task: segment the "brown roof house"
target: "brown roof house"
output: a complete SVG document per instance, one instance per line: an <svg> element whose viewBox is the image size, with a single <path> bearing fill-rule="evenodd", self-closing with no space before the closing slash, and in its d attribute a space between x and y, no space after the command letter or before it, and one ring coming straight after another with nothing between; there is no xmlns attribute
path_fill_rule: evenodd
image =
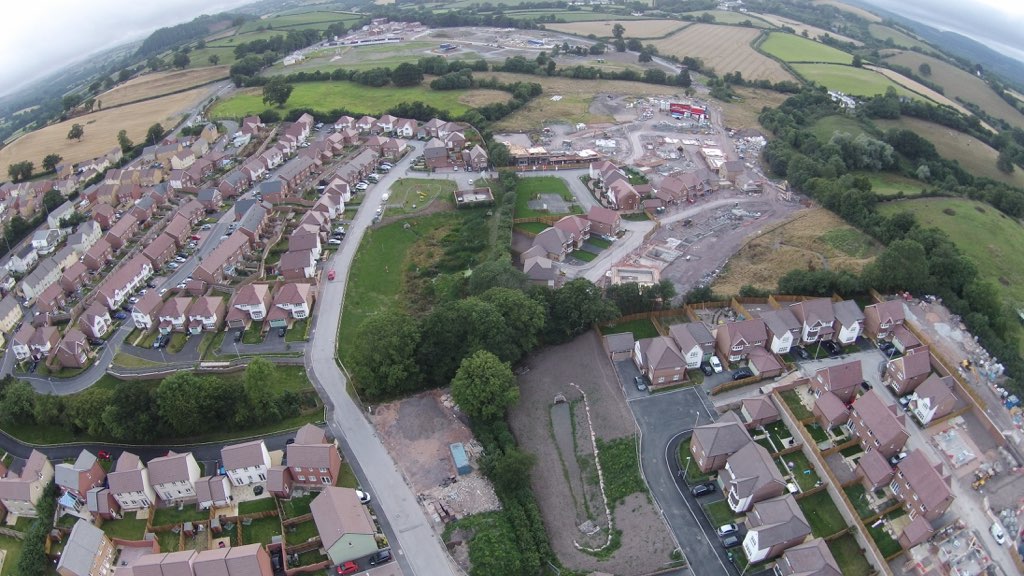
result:
<svg viewBox="0 0 1024 576"><path fill-rule="evenodd" d="M58 366L65 368L82 368L86 366L91 350L86 337L84 333L76 328L72 328L66 333L57 346L55 352L55 359Z"/></svg>
<svg viewBox="0 0 1024 576"><path fill-rule="evenodd" d="M267 491L277 498L286 499L290 499L295 480L289 467L281 465L276 465L269 468L267 472Z"/></svg>
<svg viewBox="0 0 1024 576"><path fill-rule="evenodd" d="M98 271L112 258L113 248L107 240L101 238L90 248L86 252L82 259L82 261L90 271Z"/></svg>
<svg viewBox="0 0 1024 576"><path fill-rule="evenodd" d="M809 524L793 496L789 494L785 494L755 503L746 518L747 534L743 541L743 548L749 562L754 563L779 556L788 549L803 543L811 533Z"/></svg>
<svg viewBox="0 0 1024 576"><path fill-rule="evenodd" d="M790 309L801 324L800 335L801 342L808 344L817 342L819 338L829 340L833 337L836 320L832 301L826 297L817 299L807 300L790 305Z"/></svg>
<svg viewBox="0 0 1024 576"><path fill-rule="evenodd" d="M800 328L800 323L790 309L783 308L778 310L772 310L761 315L767 330L769 349L776 354L787 354L793 345L799 342Z"/></svg>
<svg viewBox="0 0 1024 576"><path fill-rule="evenodd" d="M900 396L911 393L931 375L930 350L926 347L920 347L912 350L903 356L888 361L885 368L884 379L885 384L892 389L895 395Z"/></svg>
<svg viewBox="0 0 1024 576"><path fill-rule="evenodd" d="M653 386L674 382L684 382L687 378L686 371L687 363L680 353L672 339L664 335L635 341L633 359L637 367L650 381Z"/></svg>
<svg viewBox="0 0 1024 576"><path fill-rule="evenodd" d="M849 419L849 411L846 404L833 393L827 390L823 390L816 398L812 410L813 414L822 428L827 430L846 423Z"/></svg>
<svg viewBox="0 0 1024 576"><path fill-rule="evenodd" d="M137 456L126 451L119 456L114 469L108 476L109 489L121 508L127 511L148 508L156 503L156 495L149 479L149 471Z"/></svg>
<svg viewBox="0 0 1024 576"><path fill-rule="evenodd" d="M202 511L212 507L216 508L230 505L233 499L231 489L231 484L227 476L223 475L200 477L195 484L197 504Z"/></svg>
<svg viewBox="0 0 1024 576"><path fill-rule="evenodd" d="M700 470L705 473L720 469L725 466L729 457L751 442L751 437L739 416L733 411L728 411L716 422L695 427L691 437L690 450L693 460Z"/></svg>
<svg viewBox="0 0 1024 576"><path fill-rule="evenodd" d="M157 292L151 291L146 294L133 306L132 313L132 319L135 327L144 330L149 330L153 324L158 322L157 317L157 313L163 305L163 301Z"/></svg>
<svg viewBox="0 0 1024 576"><path fill-rule="evenodd" d="M60 576L105 576L115 571L116 547L104 532L86 520L80 519L73 527L57 563L56 570Z"/></svg>
<svg viewBox="0 0 1024 576"><path fill-rule="evenodd" d="M115 250L119 250L129 242L135 238L139 228L139 221L135 216L129 213L121 217L108 231L105 238Z"/></svg>
<svg viewBox="0 0 1024 576"><path fill-rule="evenodd" d="M771 399L765 396L758 396L741 400L741 414L748 428L755 427L760 427L779 420L779 411Z"/></svg>
<svg viewBox="0 0 1024 576"><path fill-rule="evenodd" d="M566 234L568 241L572 243L572 250L579 250L590 236L591 222L584 218L575 215L571 215L562 218L555 222L551 227L562 230Z"/></svg>
<svg viewBox="0 0 1024 576"><path fill-rule="evenodd" d="M248 545L209 549L196 553L192 562L194 576L272 576L274 572L271 559L269 553L265 547L258 543ZM167 576L168 570L161 573ZM144 576L139 573L133 576ZM184 574L181 576L193 576Z"/></svg>
<svg viewBox="0 0 1024 576"><path fill-rule="evenodd" d="M330 486L324 489L309 505L323 546L332 564L339 564L377 552L376 529L368 511L360 502L358 497L353 489Z"/></svg>
<svg viewBox="0 0 1024 576"><path fill-rule="evenodd" d="M754 376L763 379L772 378L781 374L784 370L783 364L778 360L776 356L766 349L759 347L752 347L748 355L748 366Z"/></svg>
<svg viewBox="0 0 1024 576"><path fill-rule="evenodd" d="M931 538L934 533L934 530L930 522L923 516L916 516L909 523L905 525L897 540L900 544L903 550L909 550ZM932 570L926 574L936 574Z"/></svg>
<svg viewBox="0 0 1024 576"><path fill-rule="evenodd" d="M248 284L236 290L231 299L226 317L228 328L234 329L239 328L247 328L252 321L262 321L267 315L272 305L271 288L269 284Z"/></svg>
<svg viewBox="0 0 1024 576"><path fill-rule="evenodd" d="M922 343L918 337L910 330L906 324L900 324L893 327L891 335L891 341L899 352L904 354L911 350L921 347Z"/></svg>
<svg viewBox="0 0 1024 576"><path fill-rule="evenodd" d="M166 234L160 234L143 249L143 253L150 261L155 270L161 267L174 257L177 247L174 238Z"/></svg>
<svg viewBox="0 0 1024 576"><path fill-rule="evenodd" d="M194 277L210 284L216 284L224 281L226 277L234 276L236 266L243 258L251 252L251 246L248 236L240 230L236 230L228 239L220 243L195 269Z"/></svg>
<svg viewBox="0 0 1024 576"><path fill-rule="evenodd" d="M705 346L700 343L694 333L700 334L701 329L706 332L707 328L701 323L686 323L672 325L669 330L669 337L673 340L679 351L685 360L688 369L698 369L708 353Z"/></svg>
<svg viewBox="0 0 1024 576"><path fill-rule="evenodd" d="M836 340L845 345L849 345L855 342L860 336L862 332L865 316L860 307L854 300L844 300L833 304L833 307L836 320L836 327L837 333Z"/></svg>
<svg viewBox="0 0 1024 576"><path fill-rule="evenodd" d="M287 462L292 474L295 484L309 488L319 488L335 485L340 467L340 456L336 447L333 443L328 442L326 436L322 430L308 423L297 431L294 443L287 446L286 450Z"/></svg>
<svg viewBox="0 0 1024 576"><path fill-rule="evenodd" d="M312 250L300 250L292 251L290 250L282 255L278 264L278 273L286 279L292 281L309 279L313 277L315 273L317 261Z"/></svg>
<svg viewBox="0 0 1024 576"><path fill-rule="evenodd" d="M62 494L59 503L66 509L77 511L85 504L87 494L91 489L103 486L106 474L96 456L83 448L74 462L63 462L54 467L54 481L61 490Z"/></svg>
<svg viewBox="0 0 1024 576"><path fill-rule="evenodd" d="M159 323L159 330L161 334L167 334L173 331L182 332L186 331L186 314L191 304L192 299L188 297L174 297L168 299L163 305L157 315Z"/></svg>
<svg viewBox="0 0 1024 576"><path fill-rule="evenodd" d="M890 483L893 476L893 469L882 453L876 450L871 450L862 454L857 462L856 471L861 475L864 485L871 490L876 490Z"/></svg>
<svg viewBox="0 0 1024 576"><path fill-rule="evenodd" d="M905 318L902 300L891 300L870 305L864 308L864 332L870 339L889 339L893 327L904 324Z"/></svg>
<svg viewBox="0 0 1024 576"><path fill-rule="evenodd" d="M54 469L46 456L37 450L33 450L20 473L16 474L8 471L6 477L0 478L0 503L10 513L24 517L37 517L36 506L45 488L54 476Z"/></svg>
<svg viewBox="0 0 1024 576"><path fill-rule="evenodd" d="M725 466L719 474L718 479L719 484L726 495L729 506L735 512L744 512L757 502L782 495L786 492L786 485L781 473L767 450L756 442L749 442L728 458Z"/></svg>
<svg viewBox="0 0 1024 576"><path fill-rule="evenodd" d="M444 143L437 138L433 138L424 146L423 154L426 165L430 168L443 168L449 166L448 150Z"/></svg>
<svg viewBox="0 0 1024 576"><path fill-rule="evenodd" d="M774 572L775 576L842 576L842 572L824 539L816 538L807 542L787 549L775 564Z"/></svg>
<svg viewBox="0 0 1024 576"><path fill-rule="evenodd" d="M816 397L826 391L831 392L845 403L851 402L856 391L863 380L862 366L859 360L852 360L847 362L820 369L809 379L810 390Z"/></svg>
<svg viewBox="0 0 1024 576"><path fill-rule="evenodd" d="M951 376L943 377L933 374L912 393L909 405L910 413L924 426L951 413L957 405L957 398L953 391L954 381Z"/></svg>
<svg viewBox="0 0 1024 576"><path fill-rule="evenodd" d="M116 309L150 277L153 273L152 263L143 254L138 254L130 260L115 268L113 272L105 278L95 291L102 303L112 310Z"/></svg>
<svg viewBox="0 0 1024 576"><path fill-rule="evenodd" d="M522 255L523 266L523 270L531 284L547 286L553 288L556 286L560 277L560 269L557 263L546 257L546 251L538 247L530 249ZM528 254L532 251L537 254Z"/></svg>
<svg viewBox="0 0 1024 576"><path fill-rule="evenodd" d="M859 438L861 446L865 451L877 449L887 458L896 455L904 446L909 436L903 425L904 419L903 415L899 414L895 405L886 405L882 398L873 390L865 393L853 403L850 410L851 416L848 425L852 433Z"/></svg>
<svg viewBox="0 0 1024 576"><path fill-rule="evenodd" d="M263 440L256 440L239 444L230 445L222 447L221 452L223 466L232 484L238 486L267 482L267 472L271 465L270 455Z"/></svg>
<svg viewBox="0 0 1024 576"><path fill-rule="evenodd" d="M921 449L915 449L909 453L907 457L897 464L895 476L889 487L902 502L910 517L922 516L931 521L935 521L948 509L954 498L951 489L951 476L942 473L942 463L932 464Z"/></svg>
<svg viewBox="0 0 1024 576"><path fill-rule="evenodd" d="M743 321L727 323L719 327L716 335L717 349L719 356L729 362L735 362L745 359L749 354L751 349L755 347L764 347L767 339L767 332L764 322L760 319L752 319Z"/></svg>
<svg viewBox="0 0 1024 576"><path fill-rule="evenodd" d="M561 262L575 247L575 243L572 237L561 229L550 227L543 230L534 237L531 248L529 251L531 256L542 256L556 262Z"/></svg>
<svg viewBox="0 0 1024 576"><path fill-rule="evenodd" d="M273 305L267 316L271 328L290 326L293 320L307 318L311 312L315 296L312 285L307 283L289 283L280 287L274 298Z"/></svg>
<svg viewBox="0 0 1024 576"><path fill-rule="evenodd" d="M88 491L86 495L86 507L92 516L101 518L105 520L118 519L122 517L120 505L114 497L112 491L106 487L96 487Z"/></svg>
<svg viewBox="0 0 1024 576"><path fill-rule="evenodd" d="M591 230L594 234L615 236L622 228L621 221L621 217L618 212L601 206L595 206L590 208L586 218L591 222Z"/></svg>
<svg viewBox="0 0 1024 576"><path fill-rule="evenodd" d="M224 318L225 304L224 300L220 297L214 296L200 296L193 301L191 305L187 310L188 332L192 334L199 334L204 331L216 331Z"/></svg>
<svg viewBox="0 0 1024 576"><path fill-rule="evenodd" d="M89 269L84 262L77 262L66 269L58 282L60 286L65 292L70 294L75 292L81 288L85 284L88 274Z"/></svg>
<svg viewBox="0 0 1024 576"><path fill-rule="evenodd" d="M151 484L158 497L166 503L178 502L195 498L196 494L195 484L200 477L201 472L198 464L191 452L181 454L171 451L165 456L151 460L148 465Z"/></svg>

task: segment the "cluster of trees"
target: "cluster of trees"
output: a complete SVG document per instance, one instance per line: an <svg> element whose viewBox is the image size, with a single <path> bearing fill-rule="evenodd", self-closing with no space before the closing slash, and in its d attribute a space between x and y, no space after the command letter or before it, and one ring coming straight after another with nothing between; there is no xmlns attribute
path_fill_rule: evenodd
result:
<svg viewBox="0 0 1024 576"><path fill-rule="evenodd" d="M34 170L34 163L31 161L19 161L8 166L8 174L12 182L16 183L27 180L32 178Z"/></svg>
<svg viewBox="0 0 1024 576"><path fill-rule="evenodd" d="M272 391L277 368L266 359L256 358L249 364L242 379L200 375L192 372L178 372L157 383L119 382L113 387L92 387L81 393L66 397L36 393L28 383L8 376L0 382L0 426L13 427L30 425L70 427L75 433L122 442L146 443L162 438L187 438L215 430L242 429L277 422L300 413L301 397L290 390L277 394Z"/></svg>
<svg viewBox="0 0 1024 576"><path fill-rule="evenodd" d="M285 81L285 79L279 76L275 76L263 85L263 103L281 107L286 103L294 88L293 85Z"/></svg>
<svg viewBox="0 0 1024 576"><path fill-rule="evenodd" d="M146 38L136 52L136 58L145 58L202 38L209 34L214 30L229 22L231 26L239 26L252 16L240 13L234 14L222 13L213 15L202 15L188 22L156 30Z"/></svg>
<svg viewBox="0 0 1024 576"><path fill-rule="evenodd" d="M261 56L267 54L273 54L275 59L318 42L321 38L321 32L314 29L307 29L303 30L290 30L284 35L275 35L268 39L259 39L238 44L234 49L234 53L237 59L242 59L251 54Z"/></svg>

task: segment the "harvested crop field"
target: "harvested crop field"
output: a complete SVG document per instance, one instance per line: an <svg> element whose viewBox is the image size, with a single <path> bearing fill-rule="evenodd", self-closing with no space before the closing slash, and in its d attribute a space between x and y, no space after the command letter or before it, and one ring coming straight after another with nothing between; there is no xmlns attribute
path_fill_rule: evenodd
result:
<svg viewBox="0 0 1024 576"><path fill-rule="evenodd" d="M832 37L844 42L848 42L858 46L863 45L863 42L801 22L773 14L751 13L753 15L779 27L788 27L794 29L795 33L802 36L806 32L807 36L812 39L817 39L827 34Z"/></svg>
<svg viewBox="0 0 1024 576"><path fill-rule="evenodd" d="M828 5L833 6L842 11L859 16L871 22L879 22L883 21L881 17L866 10L837 0L813 0L814 4Z"/></svg>
<svg viewBox="0 0 1024 576"><path fill-rule="evenodd" d="M789 80L793 80L792 76L777 62L753 49L749 44L762 32L756 29L741 27L706 24L694 24L677 33L653 43L661 53L683 57L688 56L702 59L706 66L713 68L718 75L739 71L745 79L752 80L766 79L775 82Z"/></svg>
<svg viewBox="0 0 1024 576"><path fill-rule="evenodd" d="M714 19L714 23L729 24L738 24L749 21L753 27L760 28L771 28L773 25L749 13L744 13L721 10L700 10L698 11L684 12L679 15L684 16L690 16L695 19L699 18L705 14L710 14Z"/></svg>
<svg viewBox="0 0 1024 576"><path fill-rule="evenodd" d="M97 157L110 151L117 146L117 133L122 129L126 130L129 138L136 142L144 141L148 127L160 122L166 130L175 126L190 109L209 95L211 90L208 86L180 93L82 116L37 130L21 137L0 151L0 165L4 166L23 160L33 161L36 166L41 166L42 158L51 153L59 153L65 162L77 162ZM84 136L80 142L66 139L73 123L80 123L84 128Z"/></svg>
<svg viewBox="0 0 1024 576"><path fill-rule="evenodd" d="M738 294L741 287L748 284L764 289L775 289L780 278L792 269L841 269L858 272L876 256L881 247L866 235L845 223L836 215L822 208L815 208L801 212L791 219L749 240L729 261L723 273L712 287L716 294Z"/></svg>
<svg viewBox="0 0 1024 576"><path fill-rule="evenodd" d="M806 80L816 82L830 89L857 96L872 96L886 93L888 87L893 86L898 94L913 98L923 99L925 98L899 85L880 73L862 68L832 64L805 64L792 64L791 67Z"/></svg>
<svg viewBox="0 0 1024 576"><path fill-rule="evenodd" d="M621 24L625 29L624 37L631 38L645 39L652 38L660 38L687 26L691 23L675 20L611 20L603 21L546 24L545 29L583 36L593 34L599 37L612 37L612 29L615 24Z"/></svg>
<svg viewBox="0 0 1024 576"><path fill-rule="evenodd" d="M98 101L102 102L103 108L109 108L190 88L203 85L216 80L229 78L228 66L218 66L175 71L146 74L128 81L96 97Z"/></svg>
<svg viewBox="0 0 1024 576"><path fill-rule="evenodd" d="M967 116L972 115L965 107L930 88L895 71L884 68L867 65L863 68L877 72L898 83L906 88L915 92L939 104L943 104L952 107Z"/></svg>

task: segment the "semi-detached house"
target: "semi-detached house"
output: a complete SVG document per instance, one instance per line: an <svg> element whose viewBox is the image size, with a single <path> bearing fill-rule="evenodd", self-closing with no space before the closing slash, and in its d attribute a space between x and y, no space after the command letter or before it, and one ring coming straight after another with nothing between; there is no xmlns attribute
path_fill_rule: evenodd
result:
<svg viewBox="0 0 1024 576"><path fill-rule="evenodd" d="M225 472L233 485L238 486L261 483L267 481L267 473L271 465L270 455L262 439L249 442L225 446L221 450L222 461Z"/></svg>
<svg viewBox="0 0 1024 576"><path fill-rule="evenodd" d="M859 439L861 447L866 451L871 450L878 450L888 458L894 456L902 450L909 436L903 425L904 415L899 413L895 405L888 405L874 390L865 393L852 404L850 411L851 416L847 426L854 435Z"/></svg>
<svg viewBox="0 0 1024 576"><path fill-rule="evenodd" d="M801 324L800 338L802 343L807 344L816 343L819 339L832 340L835 331L834 326L836 322L832 300L825 298L819 298L800 302L791 305L790 309Z"/></svg>
<svg viewBox="0 0 1024 576"><path fill-rule="evenodd" d="M811 533L811 528L801 509L792 495L787 494L755 503L746 518L747 533L743 541L743 549L749 561L753 563L777 557L786 550L804 542Z"/></svg>
<svg viewBox="0 0 1024 576"><path fill-rule="evenodd" d="M852 360L847 362L819 369L810 380L810 391L816 398L826 391L832 393L845 403L851 402L863 378L862 366L859 360Z"/></svg>
<svg viewBox="0 0 1024 576"><path fill-rule="evenodd" d="M165 502L174 502L183 500L194 499L196 495L195 485L201 474L199 466L191 452L180 454L172 451L165 456L151 460L148 465L150 481L157 496Z"/></svg>
<svg viewBox="0 0 1024 576"><path fill-rule="evenodd" d="M692 433L690 447L691 456L695 465L704 473L719 470L727 464L727 459L752 441L751 436L738 415L733 411L728 411L716 422L695 427Z"/></svg>
<svg viewBox="0 0 1024 576"><path fill-rule="evenodd" d="M681 382L687 379L686 373L687 363L676 347L674 342L671 338L662 336L637 340L634 346L633 360L640 372L646 376L654 386L674 382Z"/></svg>
<svg viewBox="0 0 1024 576"><path fill-rule="evenodd" d="M269 284L248 284L237 289L229 304L229 310L226 315L227 327L231 329L242 328L247 328L252 321L261 321L265 319L272 305L271 290Z"/></svg>
<svg viewBox="0 0 1024 576"><path fill-rule="evenodd" d="M135 454L125 451L118 458L113 472L108 475L108 482L109 488L114 498L122 509L126 511L137 510L150 507L156 503L156 494L151 484L148 469Z"/></svg>
<svg viewBox="0 0 1024 576"><path fill-rule="evenodd" d="M786 492L786 484L776 464L766 449L756 442L749 442L728 458L725 466L719 473L718 482L731 509L736 513L748 511L752 505L763 500L780 496Z"/></svg>
<svg viewBox="0 0 1024 576"><path fill-rule="evenodd" d="M891 300L870 305L864 308L864 331L867 336L874 339L888 339L891 335L893 328L904 323L905 317L902 300Z"/></svg>
<svg viewBox="0 0 1024 576"><path fill-rule="evenodd" d="M250 241L247 235L239 230L237 230L221 243L195 268L194 277L210 284L217 284L222 282L226 277L234 274L234 268L251 250Z"/></svg>
<svg viewBox="0 0 1024 576"><path fill-rule="evenodd" d="M54 476L54 469L47 457L37 450L33 450L19 475L8 472L6 477L0 479L0 503L10 513L18 516L31 517L37 517L36 507L46 487Z"/></svg>
<svg viewBox="0 0 1024 576"><path fill-rule="evenodd" d="M727 323L719 326L716 336L717 351L719 356L729 362L737 362L746 358L752 349L758 347L764 348L767 338L767 333L764 321L760 319L753 319L744 321Z"/></svg>

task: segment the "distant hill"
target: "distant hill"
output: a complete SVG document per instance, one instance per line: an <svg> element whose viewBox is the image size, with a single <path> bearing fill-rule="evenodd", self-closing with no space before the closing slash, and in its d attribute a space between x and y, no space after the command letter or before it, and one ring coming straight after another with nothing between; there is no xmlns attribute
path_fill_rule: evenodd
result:
<svg viewBox="0 0 1024 576"><path fill-rule="evenodd" d="M238 26L251 16L238 13L233 14L222 13L214 15L202 15L188 22L158 29L145 39L136 53L136 57L145 58L162 52L168 49L175 48L203 38L208 35L231 26Z"/></svg>

